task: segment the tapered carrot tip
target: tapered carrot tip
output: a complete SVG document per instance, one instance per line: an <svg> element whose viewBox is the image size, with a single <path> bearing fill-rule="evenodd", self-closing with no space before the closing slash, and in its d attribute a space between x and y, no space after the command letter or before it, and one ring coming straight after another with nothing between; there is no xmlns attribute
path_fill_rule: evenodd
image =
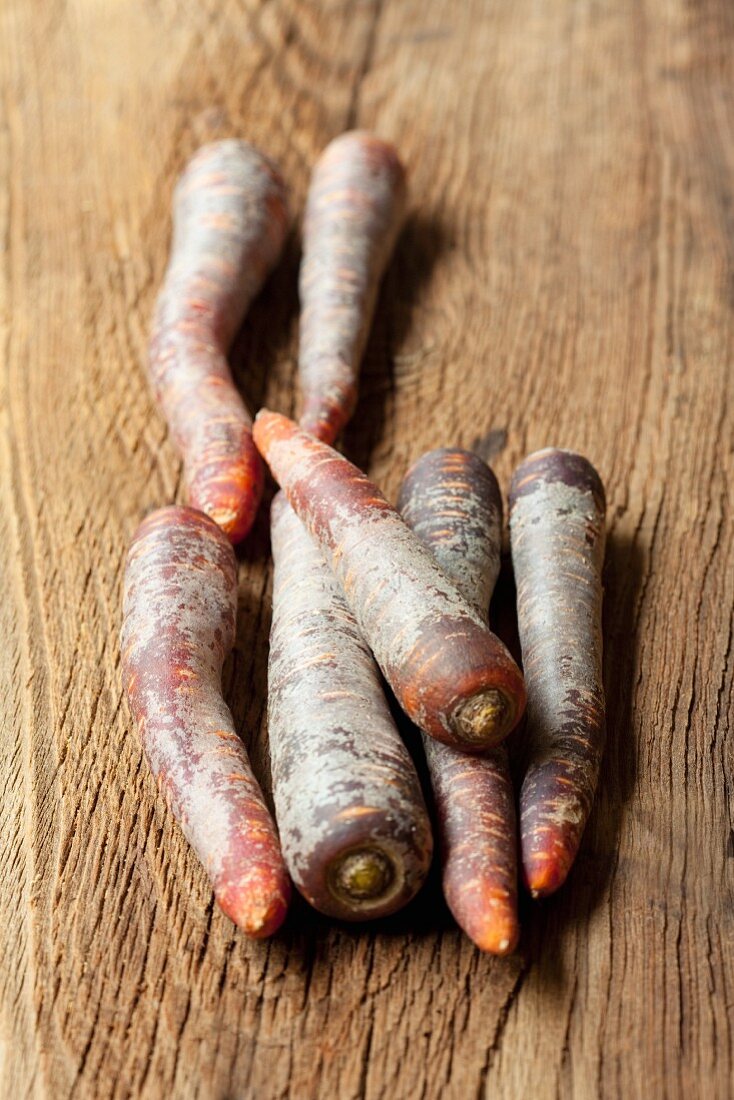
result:
<svg viewBox="0 0 734 1100"><path fill-rule="evenodd" d="M273 882L268 882L269 876L265 875L263 883L257 884L251 881L228 884L215 889L215 897L221 909L245 934L254 939L262 939L274 934L283 923L289 906L291 891L289 880L278 873Z"/></svg>
<svg viewBox="0 0 734 1100"><path fill-rule="evenodd" d="M239 543L249 533L255 518L261 498L264 479L262 461L250 437L243 446L241 456L235 461L227 463L217 460L199 466L190 474L188 482L188 497L190 504L213 519L233 544Z"/></svg>
<svg viewBox="0 0 734 1100"><path fill-rule="evenodd" d="M473 882L458 884L452 889L450 885L444 884L447 901L454 917L461 928L481 951L503 957L510 954L517 948L520 931L515 904L505 891L489 888L485 880L480 879Z"/></svg>
<svg viewBox="0 0 734 1100"><path fill-rule="evenodd" d="M481 951L501 957L512 954L517 946L519 938L519 926L510 913L499 916L489 916L481 925L474 929L468 927L463 930Z"/></svg>
<svg viewBox="0 0 734 1100"><path fill-rule="evenodd" d="M522 852L523 875L527 889L533 898L541 898L549 896L559 889L565 881L576 856L578 846L574 845L572 850L567 847L562 838L555 837L550 844L546 843L545 849L541 851Z"/></svg>

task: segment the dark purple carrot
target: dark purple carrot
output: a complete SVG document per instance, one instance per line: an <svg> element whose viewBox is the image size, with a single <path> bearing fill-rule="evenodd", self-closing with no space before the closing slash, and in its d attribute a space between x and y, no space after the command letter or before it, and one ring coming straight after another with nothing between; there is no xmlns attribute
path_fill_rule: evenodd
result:
<svg viewBox="0 0 734 1100"><path fill-rule="evenodd" d="M341 135L329 144L316 165L309 190L303 232L303 258L300 274L301 319L300 324L299 375L303 398L302 428L332 444L352 414L356 401L358 373L375 306L379 284L402 223L406 195L405 172L393 146L370 133L355 130Z"/></svg>
<svg viewBox="0 0 734 1100"><path fill-rule="evenodd" d="M262 491L262 466L252 442L250 415L233 381L227 361L229 346L250 305L280 255L288 227L285 185L275 168L261 153L243 141L227 140L202 147L190 161L176 187L174 203L174 235L169 265L156 307L150 345L150 372L153 388L183 458L189 503L210 515L234 543L244 538L252 523Z"/></svg>
<svg viewBox="0 0 734 1100"><path fill-rule="evenodd" d="M468 751L479 752L499 742L517 723L525 706L522 676L506 649L439 567L422 543L365 475L326 444L307 434L285 417L262 410L254 424L254 440L293 507L331 563L364 636L403 709L420 728L431 735Z"/></svg>
<svg viewBox="0 0 734 1100"><path fill-rule="evenodd" d="M519 629L528 694L528 724L529 761L520 796L521 853L524 878L533 897L550 894L563 884L576 855L595 794L605 737L605 718L602 676L602 572L605 536L605 494L599 475L584 457L569 451L546 449L529 456L513 474L510 498L511 551L516 582Z"/></svg>
<svg viewBox="0 0 734 1100"><path fill-rule="evenodd" d="M458 924L481 949L501 956L514 950L519 934L517 907L517 847L515 806L506 748L500 744L482 756L470 756L424 735L423 740L437 810L442 861L443 893ZM458 449L439 449L426 454L413 465L403 481L398 506L404 518L481 617L486 618L500 563L502 504L497 480L487 465L474 454Z"/></svg>
<svg viewBox="0 0 734 1100"><path fill-rule="evenodd" d="M126 565L121 646L123 683L151 770L184 833L209 875L220 907L248 935L259 938L272 934L283 921L291 893L276 830L221 692L222 664L234 644L237 583L234 550L216 524L202 513L186 507L166 507L148 516L140 525L131 544Z"/></svg>
<svg viewBox="0 0 734 1100"><path fill-rule="evenodd" d="M276 815L288 869L298 889L314 907L331 916L354 921L384 916L403 906L419 889L428 871L432 850L430 826L416 772L390 714L377 668L328 564L281 493L272 502L271 537L275 569L269 667L269 736Z"/></svg>

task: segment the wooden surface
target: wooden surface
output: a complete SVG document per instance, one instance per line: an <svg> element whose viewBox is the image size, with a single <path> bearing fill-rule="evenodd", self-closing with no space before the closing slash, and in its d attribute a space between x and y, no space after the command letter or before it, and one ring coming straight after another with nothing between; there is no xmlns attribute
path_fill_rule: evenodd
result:
<svg viewBox="0 0 734 1100"><path fill-rule="evenodd" d="M727 1097L734 1075L734 965L732 739L734 205L734 8L725 0L326 0L5 0L0 7L0 365L0 789L0 954L2 1097L338 1098ZM358 123L397 141L411 171L412 214L387 282L365 367L362 402L344 445L394 495L409 460L435 444L481 444L505 488L515 461L549 442L584 450L600 469L610 492L605 665L610 724L602 787L574 876L556 900L524 906L521 951L507 962L481 957L451 924L434 884L414 907L381 928L339 928L299 907L273 943L249 945L215 909L203 874L156 796L121 696L118 663L121 573L126 544L143 512L180 495L180 465L145 385L146 329L168 251L170 194L176 173L199 142L231 133L252 139L281 161L300 211L311 164L329 137ZM233 358L250 405L294 409L297 234L285 262L251 313ZM228 697L261 774L268 774L264 723L269 594L265 517L242 554L239 644L226 678Z"/></svg>

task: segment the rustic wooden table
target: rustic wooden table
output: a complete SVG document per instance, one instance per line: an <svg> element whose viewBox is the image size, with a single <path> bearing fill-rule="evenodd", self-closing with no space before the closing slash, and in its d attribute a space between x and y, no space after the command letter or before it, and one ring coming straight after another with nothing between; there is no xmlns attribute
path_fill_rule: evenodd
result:
<svg viewBox="0 0 734 1100"><path fill-rule="evenodd" d="M5 0L0 11L0 364L0 661L1 679L0 1092L3 1097L404 1098L728 1097L734 1071L734 947L731 714L734 545L732 538L732 349L734 334L734 9L724 0L466 0L342 0L321 4L290 0ZM396 140L410 168L412 212L387 280L366 361L361 404L344 446L393 495L409 460L441 442L482 446L505 487L515 461L548 442L584 450L603 473L609 492L605 667L610 725L601 791L574 875L557 899L524 907L521 950L506 962L480 956L453 926L433 885L412 909L379 928L337 927L297 906L285 930L270 943L250 945L214 907L205 877L155 793L121 695L118 662L121 571L126 544L144 510L180 497L180 464L146 387L146 330L167 255L172 180L198 143L223 135L247 136L280 160L300 212L312 162L334 133L359 124ZM253 310L233 355L249 405L295 409L297 233L284 263ZM261 774L268 775L264 714L270 578L265 515L242 554L239 635L226 693Z"/></svg>

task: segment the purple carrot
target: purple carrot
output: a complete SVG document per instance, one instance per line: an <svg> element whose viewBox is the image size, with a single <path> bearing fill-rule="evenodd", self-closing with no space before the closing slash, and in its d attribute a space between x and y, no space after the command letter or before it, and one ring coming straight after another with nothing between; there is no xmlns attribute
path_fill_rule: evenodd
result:
<svg viewBox="0 0 734 1100"><path fill-rule="evenodd" d="M599 475L585 458L572 452L547 448L528 457L513 474L510 499L511 550L517 589L518 621L528 695L527 739L529 746L529 761L520 796L520 825L523 874L532 896L547 896L563 884L575 858L595 794L605 738L605 717L602 675L602 573L605 537L605 494Z"/></svg>
<svg viewBox="0 0 734 1100"><path fill-rule="evenodd" d="M280 255L288 228L285 184L272 164L258 151L243 141L227 140L202 147L190 161L176 187L174 203L174 235L169 265L156 307L150 345L150 373L153 389L183 458L189 503L210 515L236 544L247 534L254 518L262 490L262 466L252 442L250 415L233 381L227 361L228 349L250 305Z"/></svg>
<svg viewBox="0 0 734 1100"><path fill-rule="evenodd" d="M201 512L185 507L166 507L145 518L131 542L126 566L121 646L123 683L153 776L211 880L219 905L250 937L270 936L284 920L291 890L274 825L221 692L222 665L234 644L237 589L236 563L232 547L216 524Z"/></svg>
<svg viewBox="0 0 734 1100"><path fill-rule="evenodd" d="M299 891L320 911L342 919L361 920L383 916L403 906L419 890L429 868L432 849L431 829L416 772L390 714L377 668L328 565L281 493L273 501L271 536L275 567L269 667L269 735L276 814L288 869Z"/></svg>
<svg viewBox="0 0 734 1100"><path fill-rule="evenodd" d="M356 131L339 135L324 151L314 169L308 196L303 233L303 258L300 274L301 319L300 324L299 376L303 397L302 428L332 444L352 414L356 401L358 375L381 279L402 224L406 194L405 172L394 147L371 133Z"/></svg>
<svg viewBox="0 0 734 1100"><path fill-rule="evenodd" d="M515 806L506 748L500 744L482 756L470 756L424 735L423 740L436 804L442 860L443 893L458 924L481 949L501 956L514 950L519 934L517 907L517 843ZM406 521L481 617L486 618L500 563L502 508L500 492L492 470L476 455L459 449L439 449L422 456L408 472L402 485L398 506Z"/></svg>

